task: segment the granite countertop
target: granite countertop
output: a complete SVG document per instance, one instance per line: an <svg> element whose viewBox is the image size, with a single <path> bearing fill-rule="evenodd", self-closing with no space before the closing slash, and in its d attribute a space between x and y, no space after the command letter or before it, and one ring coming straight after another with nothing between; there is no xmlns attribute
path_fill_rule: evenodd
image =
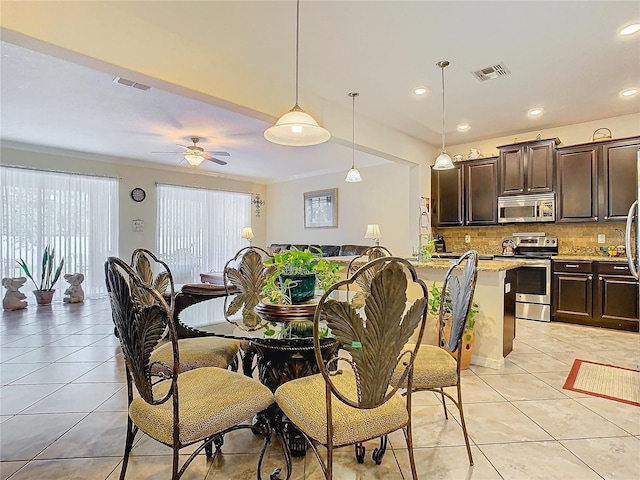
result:
<svg viewBox="0 0 640 480"><path fill-rule="evenodd" d="M576 255L564 254L552 256L552 260L572 260L577 261L581 260L588 261L611 262L618 262L627 263L627 256L620 256L612 257L601 255L590 255L580 254Z"/></svg>
<svg viewBox="0 0 640 480"><path fill-rule="evenodd" d="M528 262L516 259L512 260L479 260L478 265L478 271L492 272L496 272L510 270L524 265ZM452 265L453 261L449 259L432 259L426 262L422 262L412 261L411 263L417 268L447 269Z"/></svg>

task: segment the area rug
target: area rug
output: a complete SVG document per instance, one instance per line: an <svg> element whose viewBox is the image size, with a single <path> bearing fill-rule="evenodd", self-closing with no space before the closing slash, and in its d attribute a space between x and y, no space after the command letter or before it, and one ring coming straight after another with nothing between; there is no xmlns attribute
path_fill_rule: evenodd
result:
<svg viewBox="0 0 640 480"><path fill-rule="evenodd" d="M640 371L616 366L576 359L563 387L565 389L600 397L640 407Z"/></svg>

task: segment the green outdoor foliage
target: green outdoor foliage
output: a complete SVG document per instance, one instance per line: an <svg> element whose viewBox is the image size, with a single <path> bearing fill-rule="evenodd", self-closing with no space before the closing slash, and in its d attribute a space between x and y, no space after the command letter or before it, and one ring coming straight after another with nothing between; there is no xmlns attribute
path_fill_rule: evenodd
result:
<svg viewBox="0 0 640 480"><path fill-rule="evenodd" d="M292 302L286 293L293 282L289 278L280 283L280 275L295 275L315 273L317 278L317 288L321 290L326 290L340 279L338 272L340 268L337 263L328 261L306 249L307 250L287 250L281 253L274 254L273 259L267 260L263 265L275 267L274 273L266 279L265 285L262 292L272 303L288 304Z"/></svg>
<svg viewBox="0 0 640 480"><path fill-rule="evenodd" d="M437 286L434 281L429 291L429 297L428 302L429 308L428 312L434 315L438 315L440 306L441 288ZM475 302L473 302L467 316L466 328L466 332L470 332L473 331L475 324L475 317L479 311L479 305ZM451 311L452 309L450 297L447 293L445 296L445 311Z"/></svg>
<svg viewBox="0 0 640 480"><path fill-rule="evenodd" d="M47 245L44 251L42 259L40 285L38 286L31 273L25 261L21 258L18 263L29 279L31 280L38 291L51 291L60 276L64 263L64 258L60 260L59 265L54 269L55 248L51 249L49 245Z"/></svg>

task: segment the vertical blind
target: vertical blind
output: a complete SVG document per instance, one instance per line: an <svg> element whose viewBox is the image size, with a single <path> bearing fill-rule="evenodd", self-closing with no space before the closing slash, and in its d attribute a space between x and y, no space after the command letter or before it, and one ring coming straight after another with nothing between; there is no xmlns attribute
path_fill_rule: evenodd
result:
<svg viewBox="0 0 640 480"><path fill-rule="evenodd" d="M187 283L199 281L198 274L209 271L222 271L225 264L238 250L248 244L241 237L242 228L250 225L251 196L247 193L230 192L161 184L157 188L157 217L156 248L158 255L168 263L176 283Z"/></svg>
<svg viewBox="0 0 640 480"><path fill-rule="evenodd" d="M56 263L63 257L65 262L63 273L82 273L86 277L82 287L87 295L106 293L104 278L104 263L107 257L118 254L118 179L2 166L0 170L2 190L2 244L0 254L0 262L3 276L24 276L17 262L20 258L24 259L37 282L41 273L41 260L44 249L48 245L55 249ZM68 287L62 276L55 287L62 290ZM34 286L29 282L24 290L29 291Z"/></svg>

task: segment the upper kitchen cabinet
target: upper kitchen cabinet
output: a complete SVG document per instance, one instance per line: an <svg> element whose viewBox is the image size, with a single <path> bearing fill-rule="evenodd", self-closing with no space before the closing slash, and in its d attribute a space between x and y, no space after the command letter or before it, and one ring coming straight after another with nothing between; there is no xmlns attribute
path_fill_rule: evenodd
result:
<svg viewBox="0 0 640 480"><path fill-rule="evenodd" d="M602 221L625 221L631 204L636 200L636 179L635 175L637 156L640 145L640 137L611 141L602 145L601 178L602 195L600 199L600 216Z"/></svg>
<svg viewBox="0 0 640 480"><path fill-rule="evenodd" d="M557 153L557 216L556 221L560 223L585 222L598 222L598 162L600 145L589 144L559 149Z"/></svg>
<svg viewBox="0 0 640 480"><path fill-rule="evenodd" d="M549 139L506 145L498 147L499 153L499 170L500 174L499 195L515 195L544 193L553 191L553 181L555 148L560 142L558 138Z"/></svg>
<svg viewBox="0 0 640 480"><path fill-rule="evenodd" d="M498 161L497 157L490 158L465 162L463 167L464 171L464 191L465 211L464 216L466 225L497 225L497 219L498 173L497 165Z"/></svg>
<svg viewBox="0 0 640 480"><path fill-rule="evenodd" d="M640 146L640 137L579 145L558 149L556 166L557 184L557 222L563 223L580 222L625 222L628 211L636 196L636 182L635 173L637 153Z"/></svg>
<svg viewBox="0 0 640 480"><path fill-rule="evenodd" d="M431 169L431 185L432 205L433 211L432 218L434 226L463 226L463 171L462 167L458 165L454 169L446 170L437 170Z"/></svg>

